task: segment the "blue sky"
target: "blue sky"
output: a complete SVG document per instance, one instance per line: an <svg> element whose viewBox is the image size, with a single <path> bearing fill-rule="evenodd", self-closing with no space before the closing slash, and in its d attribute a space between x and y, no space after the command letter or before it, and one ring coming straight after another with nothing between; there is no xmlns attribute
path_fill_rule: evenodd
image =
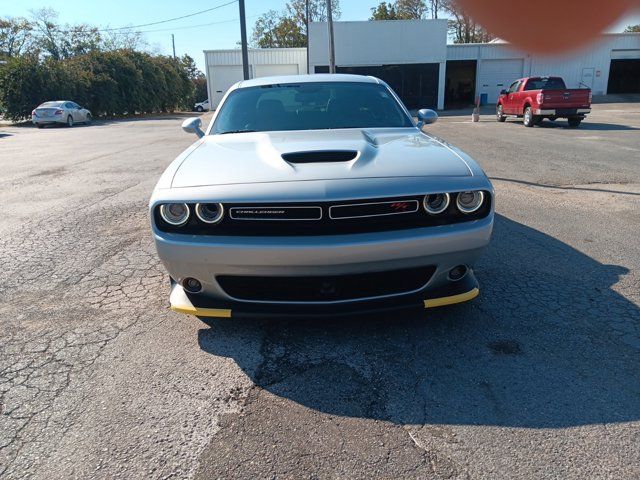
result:
<svg viewBox="0 0 640 480"><path fill-rule="evenodd" d="M50 7L59 12L59 22L64 23L86 23L104 28L143 24L188 14L223 4L230 0L205 0L194 2L179 2L171 0L0 0L0 16L29 16L30 10L45 7ZM235 48L240 38L238 18L238 3L233 4L199 15L169 23L141 28L148 31L143 35L154 51L166 54L171 54L171 33L175 33L176 53L180 55L187 53L195 59L199 67L203 70L204 60L202 49L213 49ZM341 0L342 20L364 20L369 17L371 8L381 0ZM248 36L250 36L254 22L259 15L271 9L282 10L287 0L245 0L246 8ZM610 30L621 31L625 25L640 23L640 12L625 18ZM196 25L215 23L213 22L225 22L196 28L184 28Z"/></svg>

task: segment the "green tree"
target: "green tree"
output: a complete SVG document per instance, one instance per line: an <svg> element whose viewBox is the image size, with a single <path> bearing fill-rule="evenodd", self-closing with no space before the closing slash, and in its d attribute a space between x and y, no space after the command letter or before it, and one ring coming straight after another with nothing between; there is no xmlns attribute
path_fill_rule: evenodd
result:
<svg viewBox="0 0 640 480"><path fill-rule="evenodd" d="M400 19L420 19L424 18L428 10L426 4L424 0L396 0L395 4L395 8Z"/></svg>
<svg viewBox="0 0 640 480"><path fill-rule="evenodd" d="M283 12L278 12L274 10L270 10L260 16L254 25L252 37L252 45L261 48L274 48L303 47L307 45L306 24L306 0L292 0L287 3ZM326 0L309 0L309 22L326 21ZM341 13L339 0L332 0L332 15L334 20L339 19Z"/></svg>
<svg viewBox="0 0 640 480"><path fill-rule="evenodd" d="M381 2L377 7L371 8L372 14L369 20L398 20L399 18L395 8L395 4L386 2Z"/></svg>
<svg viewBox="0 0 640 480"><path fill-rule="evenodd" d="M487 42L495 38L491 33L486 30L480 25L475 22L475 20L456 4L454 0L443 0L442 9L449 14L451 18L448 23L449 32L453 39L454 43L482 43Z"/></svg>
<svg viewBox="0 0 640 480"><path fill-rule="evenodd" d="M285 5L286 17L293 19L302 32L305 32L306 20L306 0L291 0ZM309 0L309 22L322 22L327 21L327 12L326 8L327 4L326 0ZM339 0L332 0L332 20L338 20L341 16L341 9Z"/></svg>
<svg viewBox="0 0 640 480"><path fill-rule="evenodd" d="M102 49L102 38L98 29L85 24L60 26L57 22L58 15L55 10L47 8L32 11L33 22L32 23L36 45L41 54L58 60L84 54Z"/></svg>
<svg viewBox="0 0 640 480"><path fill-rule="evenodd" d="M102 43L101 48L104 50L117 50L121 49L134 50L143 50L148 48L148 44L142 37L142 33L131 29L123 29L123 30L103 32L102 37Z"/></svg>
<svg viewBox="0 0 640 480"><path fill-rule="evenodd" d="M631 25L626 27L624 31L626 33L640 33L640 24L636 25Z"/></svg>
<svg viewBox="0 0 640 480"><path fill-rule="evenodd" d="M430 12L432 18L438 18L438 13L442 8L442 0L429 0L428 3L424 0L397 0L393 2L382 2L377 6L371 9L372 13L370 20L395 20L418 19L426 18Z"/></svg>
<svg viewBox="0 0 640 480"><path fill-rule="evenodd" d="M0 58L5 58L17 56L25 53L31 48L33 41L32 26L28 20L24 18L0 18Z"/></svg>

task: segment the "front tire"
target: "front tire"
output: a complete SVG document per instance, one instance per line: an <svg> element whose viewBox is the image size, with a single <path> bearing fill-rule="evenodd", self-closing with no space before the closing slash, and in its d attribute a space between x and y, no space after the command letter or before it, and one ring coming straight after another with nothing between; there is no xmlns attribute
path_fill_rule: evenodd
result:
<svg viewBox="0 0 640 480"><path fill-rule="evenodd" d="M204 110L202 106L198 106L196 109L197 112L202 113Z"/></svg>
<svg viewBox="0 0 640 480"><path fill-rule="evenodd" d="M44 125L39 123L35 125L38 127L36 128L40 129L44 128Z"/></svg>
<svg viewBox="0 0 640 480"><path fill-rule="evenodd" d="M85 125L90 125L92 121L92 117L91 114L87 114L86 116Z"/></svg>
<svg viewBox="0 0 640 480"><path fill-rule="evenodd" d="M525 127L533 127L536 123L538 120L537 116L533 115L533 113L531 107L526 107L524 111L524 116L523 123Z"/></svg>
<svg viewBox="0 0 640 480"><path fill-rule="evenodd" d="M67 118L67 119L66 123L69 128L73 127L74 123L73 119L71 115L70 114Z"/></svg>
<svg viewBox="0 0 640 480"><path fill-rule="evenodd" d="M503 113L503 107L500 103L496 108L496 120L499 122L505 122L506 118Z"/></svg>
<svg viewBox="0 0 640 480"><path fill-rule="evenodd" d="M582 120L581 118L577 118L573 117L568 119L568 123L570 128L577 128L580 124Z"/></svg>

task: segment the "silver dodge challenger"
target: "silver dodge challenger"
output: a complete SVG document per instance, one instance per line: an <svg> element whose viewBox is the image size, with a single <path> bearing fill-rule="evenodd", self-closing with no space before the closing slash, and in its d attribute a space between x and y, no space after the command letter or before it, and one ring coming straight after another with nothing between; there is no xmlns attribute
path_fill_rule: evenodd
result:
<svg viewBox="0 0 640 480"><path fill-rule="evenodd" d="M170 306L174 311L204 317L310 316L365 313L375 311L437 307L471 300L480 293L472 267L490 241L494 217L494 189L483 171L468 155L421 129L438 118L434 110L420 109L417 124L392 89L380 79L364 76L319 74L262 78L239 82L228 90L205 132L198 118L185 120L182 127L200 138L169 165L157 184L150 200L150 218L157 251L171 278Z"/></svg>

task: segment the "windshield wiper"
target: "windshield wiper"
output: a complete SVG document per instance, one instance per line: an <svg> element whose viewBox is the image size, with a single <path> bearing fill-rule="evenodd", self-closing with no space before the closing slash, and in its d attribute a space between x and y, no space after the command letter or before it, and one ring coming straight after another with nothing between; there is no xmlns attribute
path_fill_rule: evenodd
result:
<svg viewBox="0 0 640 480"><path fill-rule="evenodd" d="M222 132L221 131L220 135L226 134L243 133L247 133L254 132L257 130L246 129L242 129L244 130L233 130Z"/></svg>

